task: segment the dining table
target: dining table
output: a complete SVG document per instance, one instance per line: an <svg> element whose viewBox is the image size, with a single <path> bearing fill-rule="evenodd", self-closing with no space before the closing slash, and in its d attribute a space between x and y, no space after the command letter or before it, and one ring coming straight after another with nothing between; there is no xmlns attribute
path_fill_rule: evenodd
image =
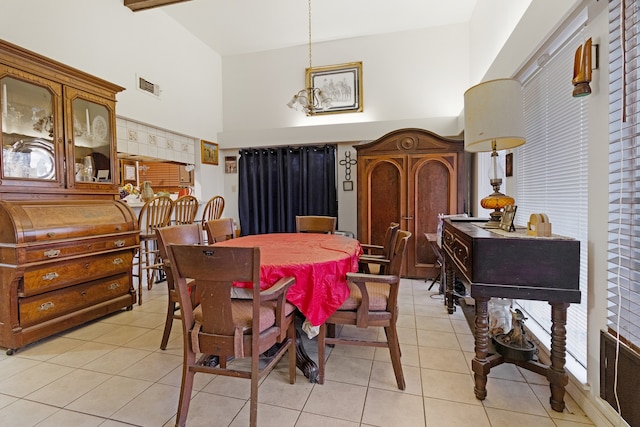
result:
<svg viewBox="0 0 640 427"><path fill-rule="evenodd" d="M260 247L260 271L261 289L267 289L283 277L295 277L296 281L289 289L286 297L289 302L296 306L305 319L302 328L311 339L321 324L337 310L345 301L350 293L346 278L347 272L358 272L358 260L363 251L359 241L353 238L334 234L304 233L272 233L266 234L249 235L214 243L213 246L237 247ZM312 383L317 379L317 365L308 356L299 337L297 346L297 366ZM251 283L233 283L238 288L251 287Z"/></svg>

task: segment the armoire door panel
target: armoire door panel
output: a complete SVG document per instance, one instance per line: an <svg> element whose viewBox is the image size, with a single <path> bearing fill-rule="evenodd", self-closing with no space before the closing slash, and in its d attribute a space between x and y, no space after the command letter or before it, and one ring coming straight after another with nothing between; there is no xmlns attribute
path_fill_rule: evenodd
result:
<svg viewBox="0 0 640 427"><path fill-rule="evenodd" d="M419 276L422 270L429 270L435 267L435 256L429 245L425 244L425 233L437 233L438 215L456 211L456 198L451 196L456 194L455 189L456 163L448 160L455 160L455 154L451 155L429 155L418 157L412 157L412 174L409 180L409 194L414 194L409 203L409 214L414 217L411 232L416 238L412 240L408 250L411 255L406 259L413 259L414 265L407 264L407 272Z"/></svg>
<svg viewBox="0 0 640 427"><path fill-rule="evenodd" d="M403 162L396 159L383 159L372 162L368 173L368 194L369 192L367 209L371 218L375 218L375 221L369 220L365 240L374 244L382 244L384 236L388 227L391 222L400 222L400 219L403 214L403 206L405 203L403 194L406 193L406 180L403 172L404 166Z"/></svg>

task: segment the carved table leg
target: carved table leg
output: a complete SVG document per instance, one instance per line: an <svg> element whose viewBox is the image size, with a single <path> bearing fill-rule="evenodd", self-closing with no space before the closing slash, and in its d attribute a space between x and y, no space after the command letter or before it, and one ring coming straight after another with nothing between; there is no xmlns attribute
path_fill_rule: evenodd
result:
<svg viewBox="0 0 640 427"><path fill-rule="evenodd" d="M318 368L316 362L309 357L305 350L301 336L304 332L301 327L302 322L304 319L302 315L296 314L296 364L297 368L301 370L304 376L312 383L316 383L318 379Z"/></svg>
<svg viewBox="0 0 640 427"><path fill-rule="evenodd" d="M560 412L564 411L565 405L564 400L565 388L568 383L568 375L564 369L566 361L566 333L567 313L568 303L562 303L550 302L552 311L551 342L551 364L547 372L547 378L550 383L550 388L551 392L550 403L553 410Z"/></svg>
<svg viewBox="0 0 640 427"><path fill-rule="evenodd" d="M475 356L472 362L472 369L474 373L474 379L475 383L474 390L477 399L484 400L487 394L486 390L487 376L491 367L490 361L488 360L489 340L488 303L491 297L475 297Z"/></svg>
<svg viewBox="0 0 640 427"><path fill-rule="evenodd" d="M445 287L444 285L445 292L445 296L444 300L447 307L448 313L451 314L455 311L454 300L454 294L453 296L454 288L455 276L453 268L445 263Z"/></svg>

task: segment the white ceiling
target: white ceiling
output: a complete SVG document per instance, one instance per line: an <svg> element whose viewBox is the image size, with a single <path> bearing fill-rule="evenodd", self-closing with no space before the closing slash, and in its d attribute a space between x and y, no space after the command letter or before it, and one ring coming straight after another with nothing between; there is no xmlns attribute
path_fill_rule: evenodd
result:
<svg viewBox="0 0 640 427"><path fill-rule="evenodd" d="M192 0L182 3L165 6L160 9L174 19L223 56L249 53L308 44L308 4L306 0ZM429 27L468 22L478 0L313 0L311 6L313 43L340 39L411 30Z"/></svg>

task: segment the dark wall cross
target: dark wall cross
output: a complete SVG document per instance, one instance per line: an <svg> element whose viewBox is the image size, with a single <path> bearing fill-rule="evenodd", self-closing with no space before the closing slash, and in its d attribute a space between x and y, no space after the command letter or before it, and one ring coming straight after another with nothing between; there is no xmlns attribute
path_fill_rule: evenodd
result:
<svg viewBox="0 0 640 427"><path fill-rule="evenodd" d="M351 181L351 166L357 164L357 160L351 158L351 152L346 150L345 155L345 159L339 161L339 165L344 166L345 166L345 180L347 181Z"/></svg>

